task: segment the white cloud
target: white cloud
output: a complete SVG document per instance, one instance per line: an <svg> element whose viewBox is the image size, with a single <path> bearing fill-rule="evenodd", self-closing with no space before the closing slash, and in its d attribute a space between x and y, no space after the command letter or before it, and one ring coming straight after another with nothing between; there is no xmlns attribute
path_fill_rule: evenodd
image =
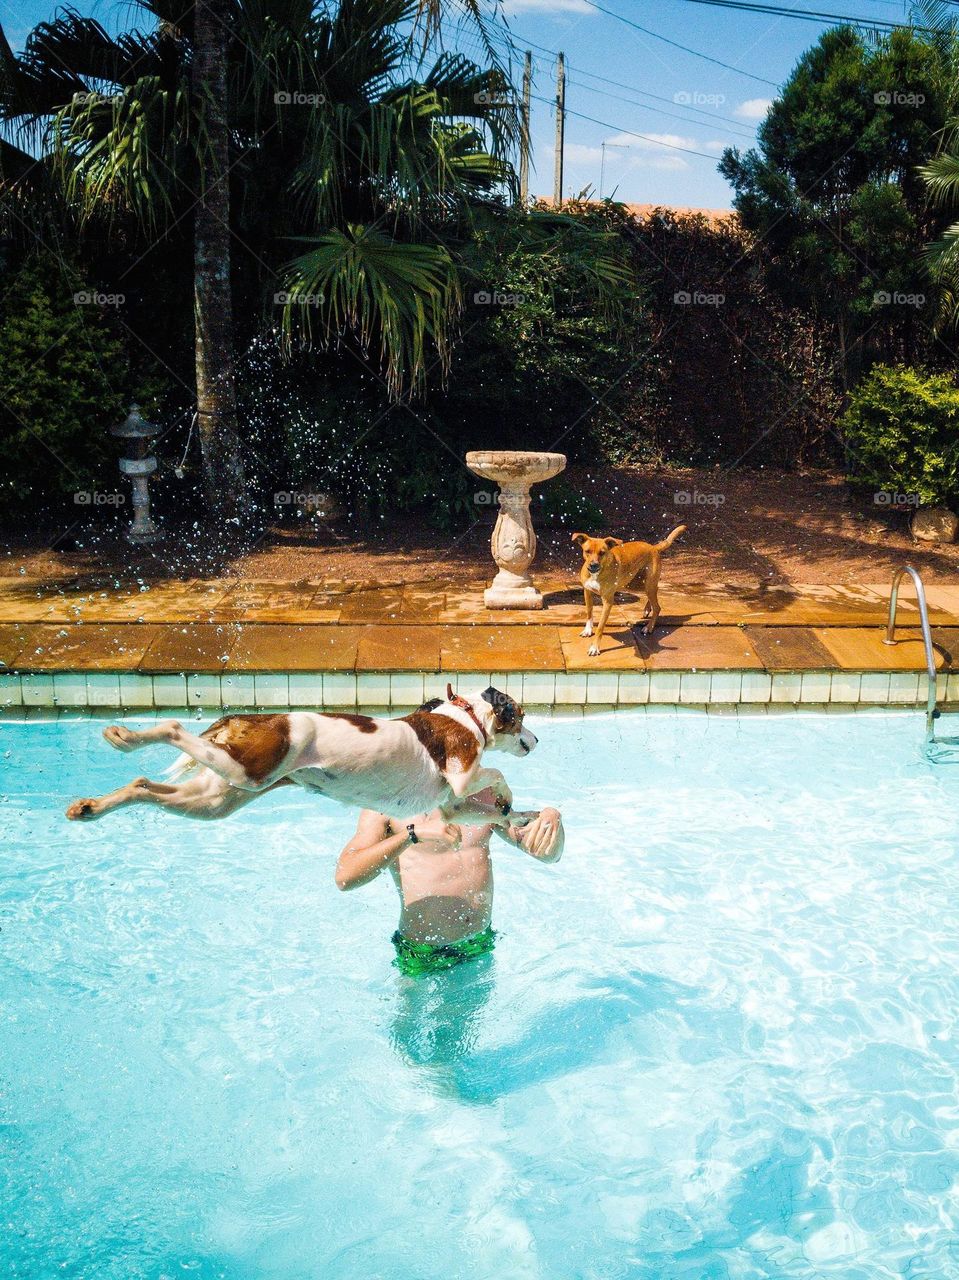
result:
<svg viewBox="0 0 959 1280"><path fill-rule="evenodd" d="M584 0L506 0L505 7L508 14L524 11L533 11L541 13L570 13L583 14L596 13L595 9Z"/></svg>
<svg viewBox="0 0 959 1280"><path fill-rule="evenodd" d="M715 140L709 140L702 144L704 150L714 152L719 155L730 144L726 141L713 139Z"/></svg>
<svg viewBox="0 0 959 1280"><path fill-rule="evenodd" d="M689 169L689 164L679 151L669 151L653 142L644 142L642 138L634 138L633 134L617 133L615 138L608 138L606 150L606 174L622 173L627 169L661 169L666 170ZM567 142L563 152L567 164L599 167L603 162L603 147L586 146L580 142ZM543 160L552 159L552 147L542 147ZM672 140L673 134L656 134L664 140ZM693 140L685 138L683 145ZM629 151L620 149L629 146ZM627 144L626 138L632 138Z"/></svg>
<svg viewBox="0 0 959 1280"><path fill-rule="evenodd" d="M660 151L655 154L651 153L645 154L635 160L635 167L639 168L666 171L676 171L688 169L689 165L686 159L679 153L673 152Z"/></svg>
<svg viewBox="0 0 959 1280"><path fill-rule="evenodd" d="M769 108L773 105L772 100L760 98L743 101L735 110L735 115L743 120L758 121L764 119Z"/></svg>
<svg viewBox="0 0 959 1280"><path fill-rule="evenodd" d="M666 147L694 149L698 148L697 140L692 137L667 133L649 133L644 139L630 135L619 135L616 140L620 138L631 146L638 150L660 152Z"/></svg>
<svg viewBox="0 0 959 1280"><path fill-rule="evenodd" d="M601 147L572 143L565 143L564 148L564 157L567 162L585 164L600 163L602 156ZM544 152L552 156L553 148L544 148ZM611 161L613 153L607 153L607 162Z"/></svg>

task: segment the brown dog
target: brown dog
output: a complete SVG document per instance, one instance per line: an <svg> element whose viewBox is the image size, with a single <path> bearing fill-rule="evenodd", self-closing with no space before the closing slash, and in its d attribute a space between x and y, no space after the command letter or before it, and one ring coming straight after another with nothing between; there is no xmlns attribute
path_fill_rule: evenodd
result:
<svg viewBox="0 0 959 1280"><path fill-rule="evenodd" d="M645 633L650 634L656 625L660 612L657 591L661 555L687 528L680 524L662 541L656 544L639 541L626 543L614 537L594 538L582 533L572 533L572 539L583 551L583 564L580 577L583 586L587 621L581 636L593 637L592 617L594 596L600 596L603 608L598 628L588 652L588 656L598 656L599 647L617 591L625 590L631 586L645 593L648 601L643 616L647 618Z"/></svg>

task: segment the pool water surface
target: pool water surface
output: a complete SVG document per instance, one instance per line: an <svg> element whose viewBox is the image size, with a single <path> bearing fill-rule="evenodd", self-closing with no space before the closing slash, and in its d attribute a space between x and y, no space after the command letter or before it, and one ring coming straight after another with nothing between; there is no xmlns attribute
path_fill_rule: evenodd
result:
<svg viewBox="0 0 959 1280"><path fill-rule="evenodd" d="M28 1280L493 1280L783 1280L959 1277L959 768L923 762L921 715L729 717L622 713L577 720L529 720L541 743L529 760L500 757L520 807L557 803L568 827L564 860L548 867L494 842L496 953L441 976L406 981L391 965L397 905L389 876L347 895L333 886L335 855L353 828L353 815L289 787L224 822L202 824L132 807L88 826L64 821L64 805L170 763L162 746L125 759L103 744L98 720L3 724L0 870L0 1276Z"/></svg>

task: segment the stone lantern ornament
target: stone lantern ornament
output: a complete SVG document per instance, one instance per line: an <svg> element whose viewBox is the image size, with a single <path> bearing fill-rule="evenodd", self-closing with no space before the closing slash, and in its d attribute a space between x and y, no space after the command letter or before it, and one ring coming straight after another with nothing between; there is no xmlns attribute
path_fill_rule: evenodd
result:
<svg viewBox="0 0 959 1280"><path fill-rule="evenodd" d="M127 540L135 544L150 544L164 537L150 516L150 499L147 479L157 469L157 458L149 453L149 440L159 434L161 427L146 421L140 413L139 406L134 403L123 423L109 429L111 435L129 441L125 454L119 460L120 472L131 479L133 489L132 500L134 519L126 534Z"/></svg>
<svg viewBox="0 0 959 1280"><path fill-rule="evenodd" d="M500 486L498 517L491 537L491 550L499 571L484 595L484 603L488 609L539 609L543 607L543 598L528 572L536 552L537 541L530 517L530 488L560 473L566 466L566 455L555 453L493 450L468 452L465 463L473 473Z"/></svg>

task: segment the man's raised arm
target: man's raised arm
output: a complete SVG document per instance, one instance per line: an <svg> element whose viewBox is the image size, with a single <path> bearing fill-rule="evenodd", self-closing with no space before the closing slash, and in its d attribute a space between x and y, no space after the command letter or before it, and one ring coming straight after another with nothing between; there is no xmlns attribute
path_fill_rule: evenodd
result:
<svg viewBox="0 0 959 1280"><path fill-rule="evenodd" d="M405 850L411 846L410 836L405 828L399 833L392 833L389 817L371 810L362 810L355 834L343 849L338 860L335 875L336 886L343 891L359 887L372 881ZM413 826L417 837L447 844L450 849L458 848L463 834L457 825L445 822L440 818L428 817L416 820Z"/></svg>

